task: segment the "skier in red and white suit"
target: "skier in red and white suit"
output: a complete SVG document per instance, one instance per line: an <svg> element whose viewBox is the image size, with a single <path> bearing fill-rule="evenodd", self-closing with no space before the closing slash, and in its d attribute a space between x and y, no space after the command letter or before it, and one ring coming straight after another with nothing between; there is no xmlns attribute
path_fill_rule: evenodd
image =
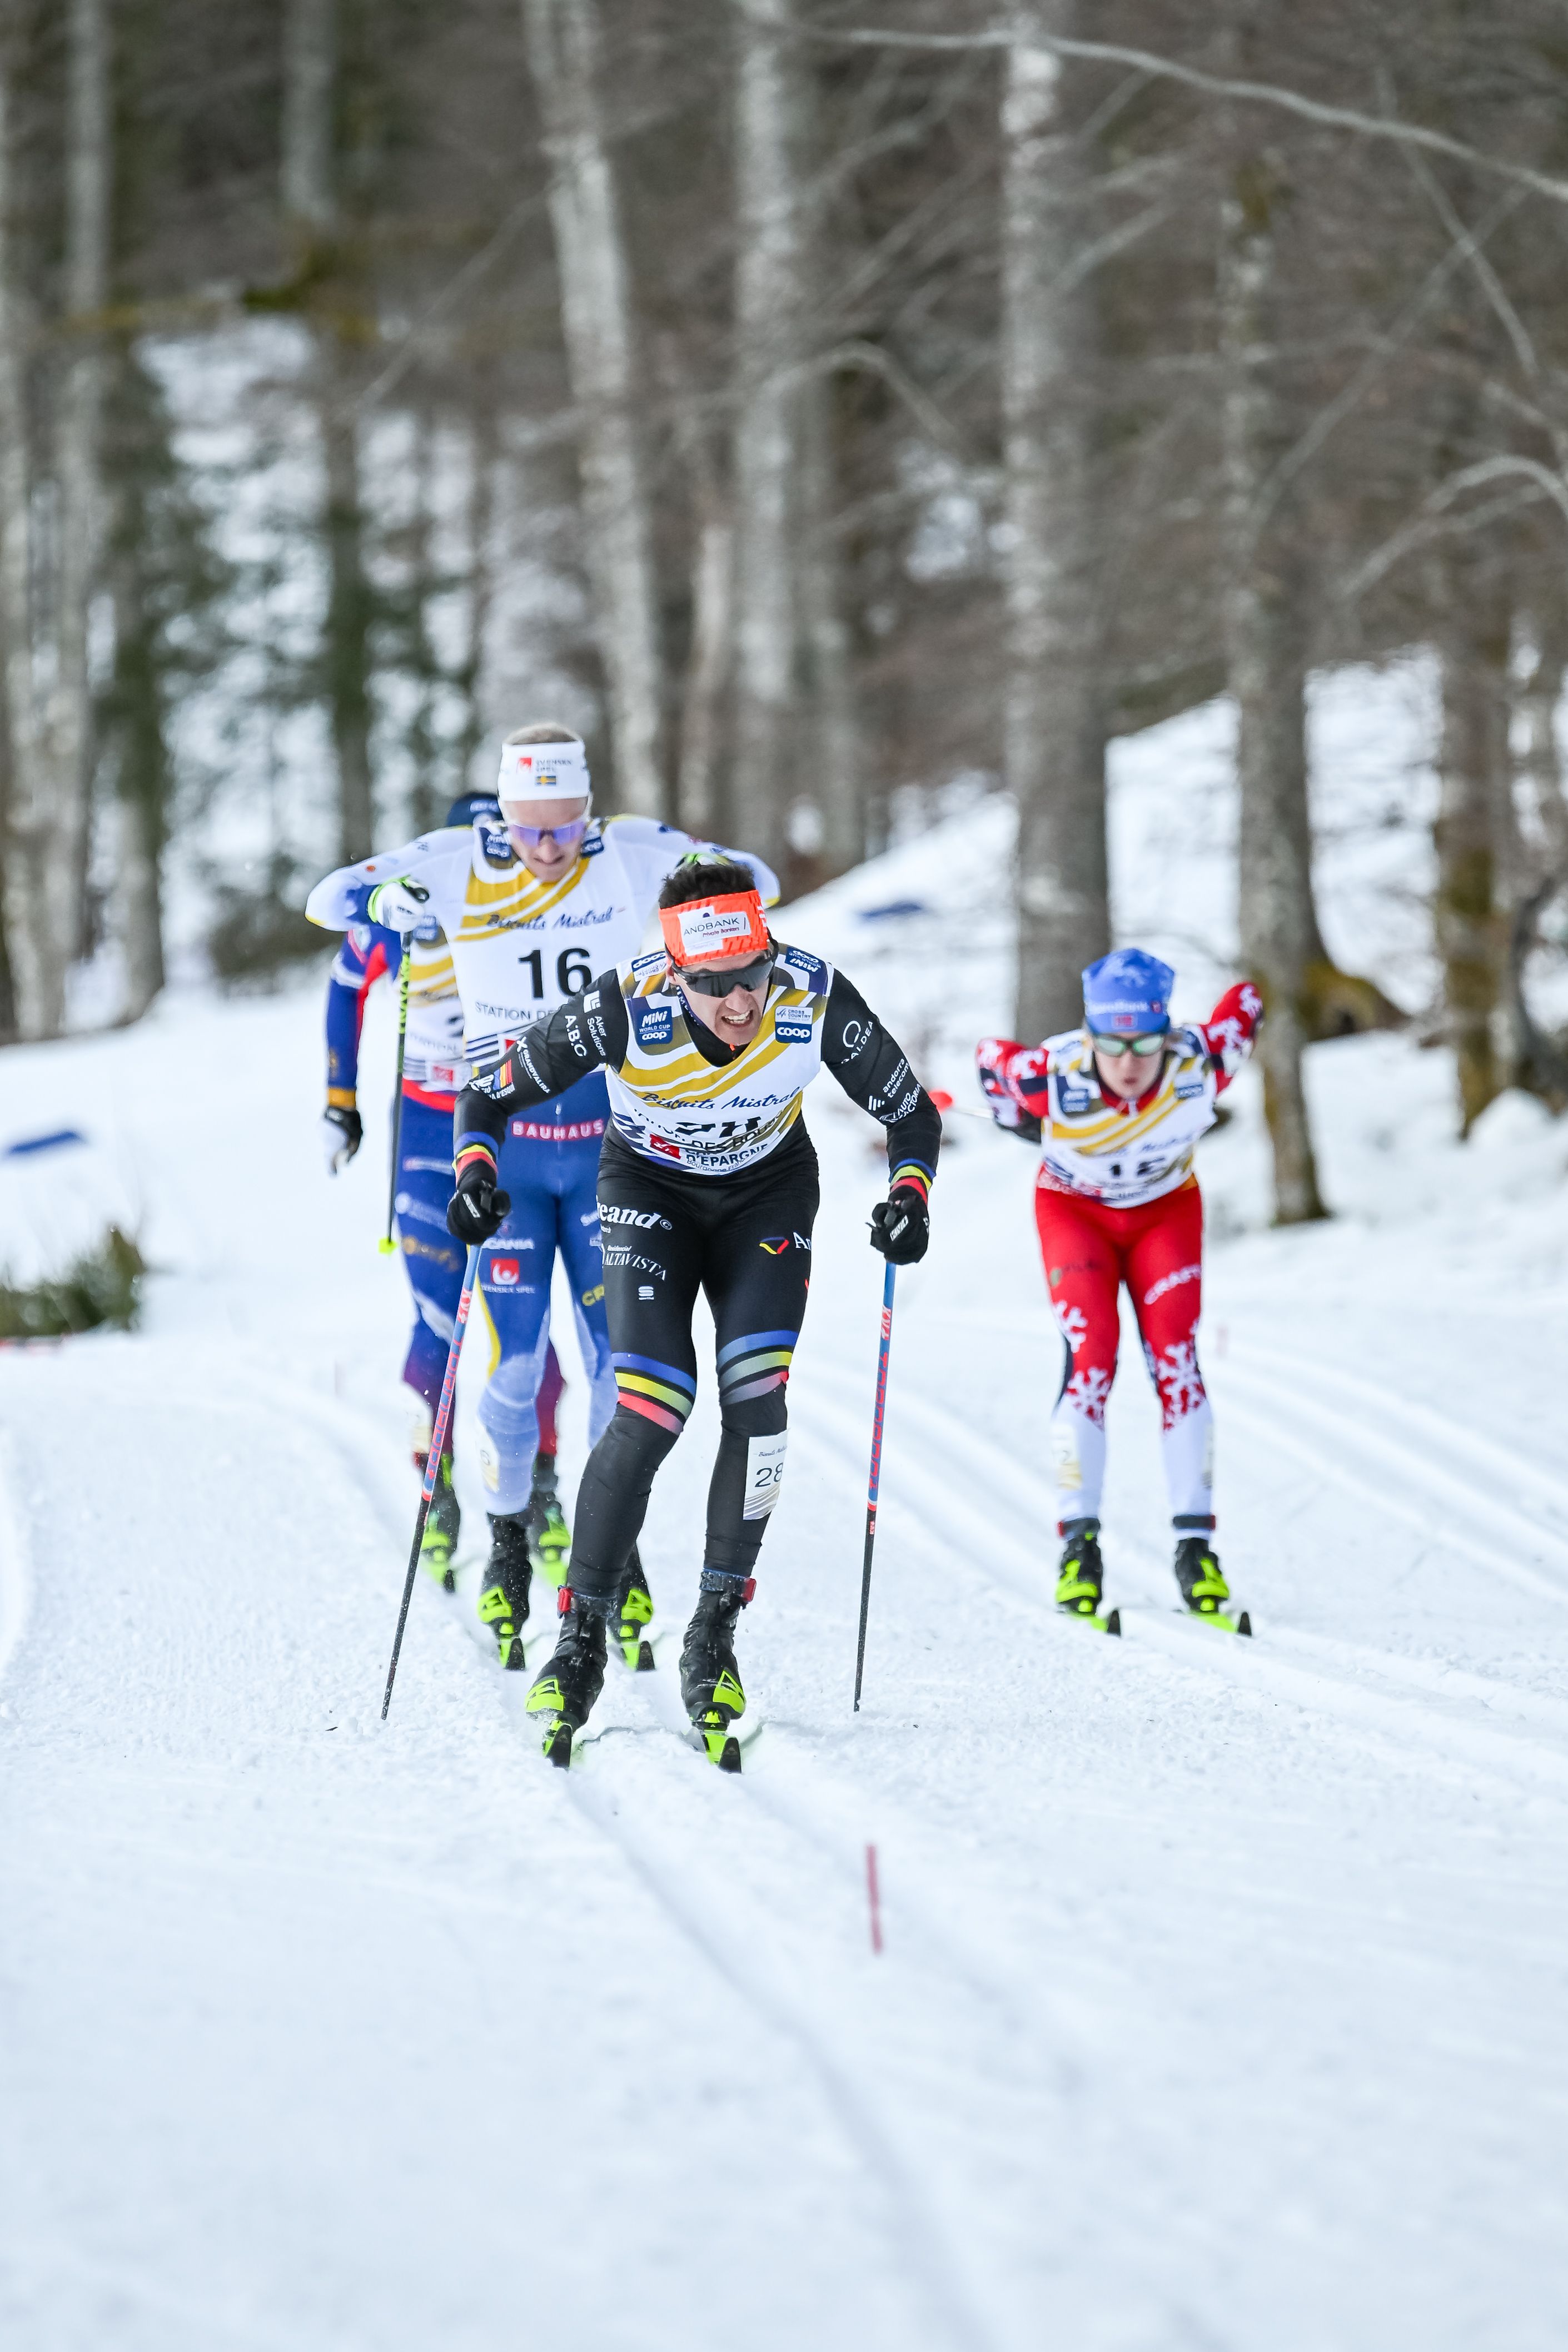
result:
<svg viewBox="0 0 1568 2352"><path fill-rule="evenodd" d="M1085 1025L1030 1047L1008 1039L984 1039L977 1049L979 1079L998 1122L1042 1144L1035 1213L1051 1303L1068 1356L1051 1430L1062 1554L1056 1601L1077 1614L1098 1616L1103 1577L1098 1538L1105 1454L1104 1412L1117 1362L1120 1286L1127 1286L1161 1408L1163 1460L1176 1541L1175 1570L1186 1606L1213 1616L1228 1594L1212 1548L1212 1415L1197 1360L1196 1334L1202 1299L1202 1203L1192 1160L1197 1139L1215 1121L1215 1103L1250 1051L1263 1008L1250 982L1228 989L1206 1023L1172 1029L1168 1008L1174 971L1142 950L1118 950L1084 971Z"/></svg>

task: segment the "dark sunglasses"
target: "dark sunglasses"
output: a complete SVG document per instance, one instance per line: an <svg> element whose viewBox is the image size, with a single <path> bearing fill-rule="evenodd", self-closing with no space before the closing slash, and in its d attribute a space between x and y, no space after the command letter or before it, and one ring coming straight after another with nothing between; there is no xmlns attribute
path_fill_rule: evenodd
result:
<svg viewBox="0 0 1568 2352"><path fill-rule="evenodd" d="M1129 1054L1144 1058L1151 1057L1164 1047L1167 1041L1164 1033L1130 1037L1111 1035L1091 1033L1090 1041L1093 1050L1109 1058Z"/></svg>
<svg viewBox="0 0 1568 2352"><path fill-rule="evenodd" d="M750 991L760 991L766 987L775 961L773 950L769 951L747 962L711 971L695 971L680 969L677 973L682 985L706 996L722 998L737 988Z"/></svg>

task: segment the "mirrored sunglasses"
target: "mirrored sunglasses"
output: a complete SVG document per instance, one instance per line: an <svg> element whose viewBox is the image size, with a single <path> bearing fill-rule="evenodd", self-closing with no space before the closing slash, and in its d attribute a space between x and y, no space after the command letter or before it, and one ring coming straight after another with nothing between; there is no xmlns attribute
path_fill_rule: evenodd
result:
<svg viewBox="0 0 1568 2352"><path fill-rule="evenodd" d="M507 822L507 831L514 845L519 848L537 848L543 839L549 836L563 846L572 846L580 842L587 830L590 819L582 818L551 826L535 826Z"/></svg>
<svg viewBox="0 0 1568 2352"><path fill-rule="evenodd" d="M695 971L680 969L679 978L683 986L707 996L722 998L737 988L751 991L762 991L766 986L775 961L772 950L743 964L738 963L714 971Z"/></svg>
<svg viewBox="0 0 1568 2352"><path fill-rule="evenodd" d="M1167 1042L1166 1033L1147 1034L1133 1037L1108 1035L1091 1032L1090 1040L1092 1049L1109 1058L1130 1053L1141 1058L1149 1058L1162 1050Z"/></svg>

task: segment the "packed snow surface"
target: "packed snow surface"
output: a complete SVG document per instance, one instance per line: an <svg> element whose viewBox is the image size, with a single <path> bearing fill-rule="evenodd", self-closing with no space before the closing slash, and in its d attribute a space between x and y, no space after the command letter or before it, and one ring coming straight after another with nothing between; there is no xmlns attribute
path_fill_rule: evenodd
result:
<svg viewBox="0 0 1568 2352"><path fill-rule="evenodd" d="M927 1263L899 1278L864 1707L850 1709L881 1271L863 1228L883 1181L878 1139L823 1079L809 1104L825 1175L810 1313L795 1366L789 1467L739 1649L761 1736L738 1782L713 1772L672 1733L675 1649L694 1598L714 1423L711 1383L656 1488L645 1550L664 1634L655 1676L613 1677L570 1775L538 1759L519 1702L449 1603L421 1584L388 1724L379 1702L415 1500L396 1378L407 1318L401 1275L373 1246L385 1192L382 1120L345 1177L321 1172L316 988L262 1003L171 1001L132 1032L5 1055L5 1140L75 1125L117 1158L156 1272L141 1332L0 1356L0 2340L22 2352L483 2352L549 2344L612 2352L862 2346L869 2352L1557 2352L1568 2326L1561 2160L1568 2104L1568 1471L1563 1454L1568 1135L1513 1101L1458 1148L1444 1058L1392 1037L1318 1048L1311 1073L1333 1222L1303 1234L1268 1234L1254 1092L1200 1159L1213 1213L1204 1339L1219 1426L1220 1553L1257 1636L1245 1643L1174 1614L1154 1408L1133 1344L1113 1397L1107 1550L1122 1642L1055 1618L1044 1432L1060 1370L1031 1232L1028 1151L955 1118ZM960 1034L1001 1021L1001 982L952 911L971 885L960 824L793 912L783 932L838 954L938 1076L963 1086ZM371 1012L367 1111L389 1091L391 1005ZM583 1384L566 1335L568 1495L581 1458ZM485 1523L470 1477L471 1379L459 1444L470 1562ZM866 1847L879 1861L883 1949L871 1942Z"/></svg>

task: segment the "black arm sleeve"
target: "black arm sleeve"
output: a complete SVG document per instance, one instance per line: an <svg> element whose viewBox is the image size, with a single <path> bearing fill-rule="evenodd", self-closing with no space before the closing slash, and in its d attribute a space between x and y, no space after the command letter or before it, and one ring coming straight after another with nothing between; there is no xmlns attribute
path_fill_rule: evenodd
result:
<svg viewBox="0 0 1568 2352"><path fill-rule="evenodd" d="M455 1150L460 1153L465 1139L487 1138L497 1153L509 1112L534 1107L562 1092L596 1067L621 1066L629 1043L629 1022L618 976L613 967L560 1006L510 1049L500 1063L472 1079L459 1095L455 1118Z"/></svg>
<svg viewBox="0 0 1568 2352"><path fill-rule="evenodd" d="M849 1096L886 1128L890 1176L904 1162L914 1162L930 1176L935 1175L941 1138L941 1116L915 1076L905 1055L852 983L835 969L823 1024L822 1061Z"/></svg>

